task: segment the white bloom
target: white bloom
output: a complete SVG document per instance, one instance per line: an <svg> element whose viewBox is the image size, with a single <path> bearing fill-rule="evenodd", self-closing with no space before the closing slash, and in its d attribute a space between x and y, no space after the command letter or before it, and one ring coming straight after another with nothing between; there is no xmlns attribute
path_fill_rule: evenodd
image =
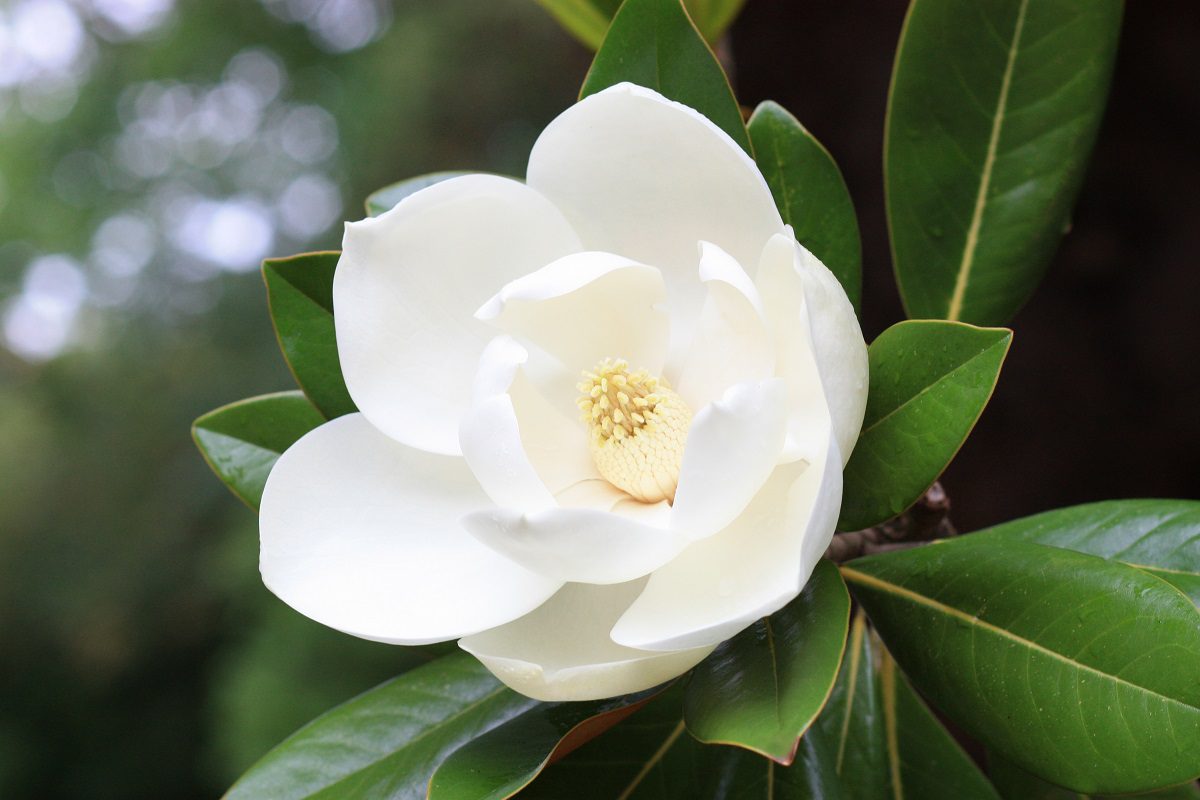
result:
<svg viewBox="0 0 1200 800"><path fill-rule="evenodd" d="M261 507L261 571L269 588L303 614L342 631L386 643L413 644L455 639L515 690L544 700L600 698L647 688L688 670L722 641L796 597L831 538L841 502L842 470L862 425L867 385L866 349L853 309L832 273L794 240L753 161L723 132L700 114L644 88L624 83L582 100L551 123L533 146L526 183L488 175L458 177L417 192L380 217L348 224L334 283L337 338L346 383L361 413L338 418L309 433L283 455L269 477Z"/></svg>

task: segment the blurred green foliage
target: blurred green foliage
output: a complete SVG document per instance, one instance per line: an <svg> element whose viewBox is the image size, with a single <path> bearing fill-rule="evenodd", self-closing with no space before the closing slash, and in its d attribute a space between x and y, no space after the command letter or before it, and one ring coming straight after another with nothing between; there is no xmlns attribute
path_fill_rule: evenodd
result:
<svg viewBox="0 0 1200 800"><path fill-rule="evenodd" d="M83 299L73 347L47 362L27 362L0 347L0 797L213 797L265 750L313 715L427 658L423 653L352 639L310 622L276 601L258 581L256 520L209 472L188 437L192 418L225 402L292 387L270 327L261 279L252 271L178 272L181 255L161 230L156 251L121 301ZM338 149L321 164L343 198L339 219L361 217L361 199L374 189L413 174L462 167L520 174L533 137L575 95L589 56L528 0L401 2L383 8L375 40L343 52L321 45L309 26L270 12L285 0L182 0L153 31L121 41L90 40L90 65L70 113L50 123L20 114L12 96L0 127L0 309L15 303L27 265L39 255L59 252L76 260L91 292L106 279L94 262L93 234L106 218L130 208L152 213L151 182L122 174L111 153L128 121L126 87L147 83L213 85L246 48L270 53L287 75L280 97L327 110L337 122ZM160 179L215 198L234 194L254 152L209 167L186 164ZM306 249L338 246L337 222L303 242ZM277 235L273 256L305 237ZM199 292L204 302L175 304Z"/></svg>

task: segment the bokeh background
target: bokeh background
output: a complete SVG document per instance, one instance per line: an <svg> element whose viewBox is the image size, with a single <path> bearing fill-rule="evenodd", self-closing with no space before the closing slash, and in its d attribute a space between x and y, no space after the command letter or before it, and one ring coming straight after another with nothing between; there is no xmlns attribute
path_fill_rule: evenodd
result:
<svg viewBox="0 0 1200 800"><path fill-rule="evenodd" d="M210 474L188 438L190 420L218 404L291 386L270 329L258 266L262 257L337 246L341 220L359 217L366 193L398 179L433 170L471 168L519 175L536 133L573 99L590 57L529 0L0 0L0 798L198 798L215 796L266 749L318 712L408 667L418 655L329 632L282 607L258 582L255 521ZM1149 1L1130 4L1111 102L1076 218L1041 291L1013 323L1017 336L999 388L979 427L944 479L962 530L1069 503L1123 496L1200 496L1200 6ZM881 182L882 122L892 56L904 9L901 0L749 0L728 41L739 97L748 105L770 96L792 109L838 158L860 212L866 258L864 327L869 339L902 315L889 267Z"/></svg>

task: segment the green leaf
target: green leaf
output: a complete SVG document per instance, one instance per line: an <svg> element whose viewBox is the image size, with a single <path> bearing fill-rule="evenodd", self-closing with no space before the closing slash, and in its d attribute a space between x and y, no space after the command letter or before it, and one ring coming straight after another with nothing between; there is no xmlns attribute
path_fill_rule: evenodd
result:
<svg viewBox="0 0 1200 800"><path fill-rule="evenodd" d="M253 509L257 510L268 474L279 456L299 438L325 421L301 392L292 391L253 397L224 406L201 416L192 425L192 436L206 461L223 483L240 499Z"/></svg>
<svg viewBox="0 0 1200 800"><path fill-rule="evenodd" d="M455 653L410 671L322 715L277 746L246 773L228 792L226 800L255 799L291 800L297 798L424 798L427 784L439 763L463 744L538 704L502 686L478 661L464 653Z"/></svg>
<svg viewBox="0 0 1200 800"><path fill-rule="evenodd" d="M1200 501L1140 499L1107 501L1046 512L1006 523L978 532L972 536L1038 543L1082 552L1141 568L1177 586L1200 605Z"/></svg>
<svg viewBox="0 0 1200 800"><path fill-rule="evenodd" d="M449 179L470 174L479 174L466 171L442 171L414 177L389 185L370 194L365 201L366 210L369 216L373 217L378 216L390 210L402 200L412 194L420 190Z"/></svg>
<svg viewBox="0 0 1200 800"><path fill-rule="evenodd" d="M611 20L621 4L620 0L535 0L544 8L569 32L590 49L596 50L601 46ZM746 0L684 0L687 11L701 33L710 42L716 42L734 20L744 4Z"/></svg>
<svg viewBox="0 0 1200 800"><path fill-rule="evenodd" d="M666 97L695 109L725 131L748 153L753 155L748 134L730 85L718 61L686 13L680 0L626 0L615 17L586 77L580 94L583 98L616 84L627 81L658 91Z"/></svg>
<svg viewBox="0 0 1200 800"><path fill-rule="evenodd" d="M823 708L835 682L846 640L850 606L848 592L833 563L821 560L800 595L785 608L757 622L721 646L695 669L687 690L684 708L688 731L702 742L737 745L788 765L795 758L798 741Z"/></svg>
<svg viewBox="0 0 1200 800"><path fill-rule="evenodd" d="M262 270L267 290L271 317L284 357L298 384L326 418L331 419L357 410L343 380L335 335L332 292L333 276L340 254L336 252L318 252L264 261Z"/></svg>
<svg viewBox="0 0 1200 800"><path fill-rule="evenodd" d="M889 764L879 672L880 647L868 634L865 614L859 609L852 622L839 675L826 706L805 739L819 737L829 743L834 761L834 770L849 797L855 800L894 800L890 785Z"/></svg>
<svg viewBox="0 0 1200 800"><path fill-rule="evenodd" d="M608 29L610 22L620 5L621 0L536 0L565 29L591 50L598 50Z"/></svg>
<svg viewBox="0 0 1200 800"><path fill-rule="evenodd" d="M564 756L635 712L660 690L656 689L629 696L590 702L540 704L468 743L449 756L435 772L429 788L428 800L502 800L513 796L530 783L551 761Z"/></svg>
<svg viewBox="0 0 1200 800"><path fill-rule="evenodd" d="M518 796L524 800L690 800L843 800L825 742L802 739L795 764L788 768L740 748L701 744L687 734L679 705L683 692L676 686L599 738L592 740L565 758L552 764Z"/></svg>
<svg viewBox="0 0 1200 800"><path fill-rule="evenodd" d="M748 123L748 130L754 149L757 164L767 181L784 222L793 226L796 238L834 273L858 312L861 305L861 240L853 203L841 173L831 155L811 133L783 107L771 101L764 101L755 110Z"/></svg>
<svg viewBox="0 0 1200 800"><path fill-rule="evenodd" d="M1173 587L1137 569L1073 551L1024 542L967 536L936 544L859 559L841 569L844 577L899 663L924 696L972 735L1020 766L1076 791L1119 793L1156 789L1196 778L1200 766L1200 611Z"/></svg>
<svg viewBox="0 0 1200 800"><path fill-rule="evenodd" d="M895 270L909 317L942 318L993 326L1008 321L1035 288L1070 222L1071 211L1103 111L1114 60L1123 6L1121 0L913 0L900 38L890 93L885 140L885 185Z"/></svg>
<svg viewBox="0 0 1200 800"><path fill-rule="evenodd" d="M883 332L869 347L869 392L862 432L844 474L844 491L839 530L863 529L897 515L914 503L942 473L968 436L990 398L1013 336L1010 330L977 328L965 324L929 320L900 322Z"/></svg>
<svg viewBox="0 0 1200 800"><path fill-rule="evenodd" d="M971 759L954 740L895 667L895 662L885 650L879 653L881 695L887 742L889 781L894 799L953 798L957 800L1000 800L997 792Z"/></svg>
<svg viewBox="0 0 1200 800"><path fill-rule="evenodd" d="M988 772L995 786L1004 800L1098 800L1113 796L1086 795L1061 788L1040 779L992 753L988 753ZM1200 790L1195 783L1178 786L1145 794L1121 796L1127 798L1144 798L1148 800L1200 800Z"/></svg>

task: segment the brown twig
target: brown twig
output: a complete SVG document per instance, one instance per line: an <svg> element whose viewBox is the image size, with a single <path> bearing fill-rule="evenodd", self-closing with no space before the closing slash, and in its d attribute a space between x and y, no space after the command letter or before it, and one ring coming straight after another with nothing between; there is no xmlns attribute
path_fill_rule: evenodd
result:
<svg viewBox="0 0 1200 800"><path fill-rule="evenodd" d="M940 483L935 482L911 508L893 519L870 528L858 531L836 534L824 556L837 563L842 563L864 555L904 549L934 540L954 536L957 532L949 518L951 503Z"/></svg>

